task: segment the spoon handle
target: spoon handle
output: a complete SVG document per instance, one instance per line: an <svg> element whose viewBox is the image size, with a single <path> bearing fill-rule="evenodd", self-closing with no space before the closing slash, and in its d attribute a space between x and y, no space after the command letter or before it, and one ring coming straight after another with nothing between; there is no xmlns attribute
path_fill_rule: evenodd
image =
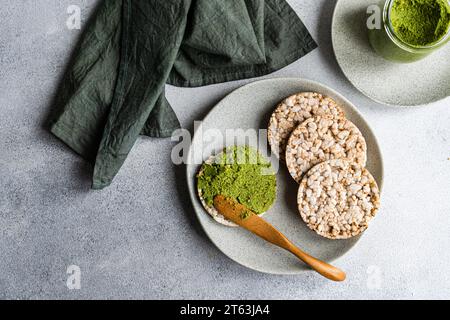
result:
<svg viewBox="0 0 450 320"><path fill-rule="evenodd" d="M336 281L345 281L346 275L342 270L316 258L304 252L300 249L288 241L289 243L284 249L288 250L313 269L323 276L331 280Z"/></svg>
<svg viewBox="0 0 450 320"><path fill-rule="evenodd" d="M309 266L320 274L329 279L335 281L345 281L346 275L343 271L304 252L297 247L285 236L273 226L269 223L244 206L233 200L229 199L221 195L219 195L214 198L214 205L217 210L228 219L234 222L240 226L269 242L291 252L292 253Z"/></svg>
<svg viewBox="0 0 450 320"><path fill-rule="evenodd" d="M269 223L263 219L256 215L252 215L252 221L248 224L246 229L259 236L267 241L284 249L290 252L321 275L333 281L344 281L347 275L342 270L312 256L306 253L293 244L288 238Z"/></svg>

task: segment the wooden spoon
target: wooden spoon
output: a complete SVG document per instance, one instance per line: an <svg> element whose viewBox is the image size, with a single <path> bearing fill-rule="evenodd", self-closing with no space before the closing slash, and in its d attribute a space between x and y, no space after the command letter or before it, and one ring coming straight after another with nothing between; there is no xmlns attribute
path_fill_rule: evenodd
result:
<svg viewBox="0 0 450 320"><path fill-rule="evenodd" d="M344 281L347 275L339 269L329 264L311 256L301 250L293 244L280 232L274 227L245 206L240 204L234 200L218 194L214 199L214 207L226 218L269 242L278 246L292 253L309 266L320 274L329 279L335 281Z"/></svg>

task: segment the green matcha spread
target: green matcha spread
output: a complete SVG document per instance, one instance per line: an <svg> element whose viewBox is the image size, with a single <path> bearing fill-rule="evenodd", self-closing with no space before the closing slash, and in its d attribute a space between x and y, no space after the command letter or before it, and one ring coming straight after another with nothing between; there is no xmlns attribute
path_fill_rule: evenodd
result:
<svg viewBox="0 0 450 320"><path fill-rule="evenodd" d="M250 211L246 210L242 212L240 216L241 220L245 220L249 218L252 214Z"/></svg>
<svg viewBox="0 0 450 320"><path fill-rule="evenodd" d="M390 14L392 25L397 36L403 41L414 46L424 46L432 44L440 40L447 32L450 26L450 7L447 0L395 0Z"/></svg>
<svg viewBox="0 0 450 320"><path fill-rule="evenodd" d="M215 196L220 194L229 197L246 206L255 213L260 214L268 210L275 200L276 196L276 178L269 162L262 157L255 149L245 146L236 146L227 148L217 156L214 162L210 164L207 163L203 164L198 177L198 188L201 192L203 198L208 206L213 206L213 201Z"/></svg>

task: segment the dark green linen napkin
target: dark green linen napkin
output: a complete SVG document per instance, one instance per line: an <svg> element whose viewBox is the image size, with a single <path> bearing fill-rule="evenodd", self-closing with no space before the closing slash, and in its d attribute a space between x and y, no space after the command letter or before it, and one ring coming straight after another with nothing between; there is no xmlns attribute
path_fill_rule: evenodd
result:
<svg viewBox="0 0 450 320"><path fill-rule="evenodd" d="M51 117L51 132L82 156L94 163L93 188L100 189L109 185L119 170L140 134L155 137L168 137L181 126L164 93L165 84L188 87L199 86L259 76L275 71L293 62L316 48L316 44L299 18L289 5L283 0L104 0L82 38L73 62L64 79L57 101L57 108Z"/></svg>

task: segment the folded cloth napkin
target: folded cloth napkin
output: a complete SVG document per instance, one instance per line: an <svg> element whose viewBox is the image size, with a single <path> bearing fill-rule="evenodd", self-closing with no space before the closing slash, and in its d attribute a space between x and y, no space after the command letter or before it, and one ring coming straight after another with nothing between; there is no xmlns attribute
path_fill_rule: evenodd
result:
<svg viewBox="0 0 450 320"><path fill-rule="evenodd" d="M55 111L51 117L50 126L51 132L82 156L94 163L93 188L100 189L109 185L119 170L140 134L155 137L167 137L181 125L165 97L164 90L166 83L177 86L192 87L264 75L290 64L315 48L316 44L299 18L289 5L283 0L104 0L84 33L73 61L64 79L59 93Z"/></svg>

